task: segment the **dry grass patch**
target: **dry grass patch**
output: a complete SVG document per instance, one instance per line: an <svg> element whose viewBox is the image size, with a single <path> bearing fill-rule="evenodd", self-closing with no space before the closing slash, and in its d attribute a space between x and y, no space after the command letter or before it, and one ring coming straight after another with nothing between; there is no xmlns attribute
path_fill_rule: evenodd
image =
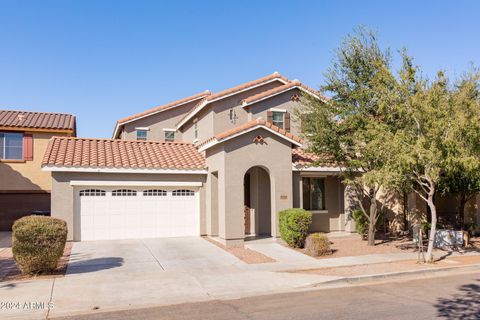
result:
<svg viewBox="0 0 480 320"><path fill-rule="evenodd" d="M276 262L276 260L263 254L253 250L246 248L227 248L222 244L208 237L202 237L207 241L228 252L248 264L254 264L269 263Z"/></svg>

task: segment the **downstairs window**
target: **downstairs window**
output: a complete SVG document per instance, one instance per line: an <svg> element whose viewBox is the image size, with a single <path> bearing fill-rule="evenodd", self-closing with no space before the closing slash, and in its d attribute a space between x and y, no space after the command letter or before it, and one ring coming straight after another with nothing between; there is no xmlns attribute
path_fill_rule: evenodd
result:
<svg viewBox="0 0 480 320"><path fill-rule="evenodd" d="M326 210L325 201L325 178L315 178L305 177L302 178L303 190L303 208L306 210L310 210L314 211L319 210Z"/></svg>

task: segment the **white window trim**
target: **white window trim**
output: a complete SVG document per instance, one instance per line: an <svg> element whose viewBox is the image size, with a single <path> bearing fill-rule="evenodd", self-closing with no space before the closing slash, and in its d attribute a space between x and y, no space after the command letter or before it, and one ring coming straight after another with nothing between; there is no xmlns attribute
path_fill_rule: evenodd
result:
<svg viewBox="0 0 480 320"><path fill-rule="evenodd" d="M150 128L148 127L135 127L135 130L150 131Z"/></svg>
<svg viewBox="0 0 480 320"><path fill-rule="evenodd" d="M171 131L175 132L178 130L175 129L167 128L163 128L163 131L169 132L173 132Z"/></svg>
<svg viewBox="0 0 480 320"><path fill-rule="evenodd" d="M272 124L279 127L279 128L284 129L285 129L286 117L286 111L280 110L276 110L270 109L270 110L272 113ZM281 127L275 124L275 122L279 123L273 119L273 112L278 113L282 113L283 115L283 120L281 121L282 125Z"/></svg>
<svg viewBox="0 0 480 320"><path fill-rule="evenodd" d="M276 112L280 112L287 113L287 110L286 109L282 109L272 108L270 109L269 110L269 111Z"/></svg>

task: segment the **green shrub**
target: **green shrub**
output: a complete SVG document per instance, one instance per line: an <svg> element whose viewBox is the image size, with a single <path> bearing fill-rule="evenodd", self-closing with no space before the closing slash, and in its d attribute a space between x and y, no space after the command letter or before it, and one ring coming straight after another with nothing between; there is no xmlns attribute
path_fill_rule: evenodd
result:
<svg viewBox="0 0 480 320"><path fill-rule="evenodd" d="M355 227L358 234L362 236L363 239L366 239L368 230L368 220L366 216L364 214L362 210L358 209L352 211L352 217L355 222Z"/></svg>
<svg viewBox="0 0 480 320"><path fill-rule="evenodd" d="M66 242L67 234L67 226L65 221L54 218L42 216L28 216L20 219L15 222L12 228L13 232L12 245L13 256L22 273L27 274L47 273L56 269L59 260L63 254Z"/></svg>
<svg viewBox="0 0 480 320"><path fill-rule="evenodd" d="M366 240L368 236L368 229L369 223L368 219L365 215L362 210L358 209L352 211L352 217L355 222L355 226L357 233L361 235L362 239ZM378 214L379 215L375 226L375 231L380 230L382 230L382 226L384 222L383 218L384 214L383 213L379 211Z"/></svg>
<svg viewBox="0 0 480 320"><path fill-rule="evenodd" d="M309 235L306 239L305 244L305 253L312 256L320 256L327 255L332 253L330 246L330 242L328 238L325 234L321 233L314 233Z"/></svg>
<svg viewBox="0 0 480 320"><path fill-rule="evenodd" d="M296 248L303 248L305 240L308 234L308 230L312 222L312 213L303 209L293 208L291 209L284 210L279 213L279 218L280 230L281 238L290 246Z"/></svg>

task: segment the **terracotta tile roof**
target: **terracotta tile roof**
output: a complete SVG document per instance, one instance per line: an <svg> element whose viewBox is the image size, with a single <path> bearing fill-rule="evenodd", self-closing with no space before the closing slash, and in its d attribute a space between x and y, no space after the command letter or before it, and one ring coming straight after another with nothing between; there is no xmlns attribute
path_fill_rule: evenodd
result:
<svg viewBox="0 0 480 320"><path fill-rule="evenodd" d="M258 126L262 126L270 129L288 138L301 144L303 143L303 140L299 137L276 126L271 123L264 120L260 118L253 120L229 130L218 134L204 141L197 145L198 149L199 148L206 145L212 142L220 142L225 139L253 128Z"/></svg>
<svg viewBox="0 0 480 320"><path fill-rule="evenodd" d="M288 90L296 87L300 87L316 96L317 96L323 100L327 101L328 99L320 94L320 93L309 87L301 83L297 80L290 82L283 85L257 94L249 97L241 101L245 105L251 104L263 99Z"/></svg>
<svg viewBox="0 0 480 320"><path fill-rule="evenodd" d="M206 167L204 158L191 143L173 142L131 141L126 140L104 139L72 138L66 137L55 137L50 140L41 166L81 167L108 168L140 168L163 169L203 169Z"/></svg>
<svg viewBox="0 0 480 320"><path fill-rule="evenodd" d="M277 72L271 74L261 78L251 81L245 83L222 91L208 96L203 99L193 108L178 122L177 126L198 112L209 102L223 97L255 86L275 79L279 79L285 82L290 82L290 80Z"/></svg>
<svg viewBox="0 0 480 320"><path fill-rule="evenodd" d="M164 105L158 106L136 114L124 118L117 121L118 124L121 124L125 122L133 120L155 113L174 107L183 105L183 104L197 100L211 95L210 91L206 90L206 91L184 98L174 101Z"/></svg>
<svg viewBox="0 0 480 320"><path fill-rule="evenodd" d="M16 129L43 129L47 130L70 131L75 132L76 129L75 116L69 114L37 112L20 111L6 110L0 110L0 127Z"/></svg>
<svg viewBox="0 0 480 320"><path fill-rule="evenodd" d="M251 81L245 83L228 89L222 91L211 95L206 98L207 101L215 100L224 96L255 86L274 79L280 79L286 82L290 82L289 81L288 79L277 72L271 74L261 78Z"/></svg>
<svg viewBox="0 0 480 320"><path fill-rule="evenodd" d="M300 167L316 166L331 167L337 167L336 163L330 159L326 156L321 156L316 154L310 153L305 150L301 148L293 148L292 151L292 161L293 165Z"/></svg>

